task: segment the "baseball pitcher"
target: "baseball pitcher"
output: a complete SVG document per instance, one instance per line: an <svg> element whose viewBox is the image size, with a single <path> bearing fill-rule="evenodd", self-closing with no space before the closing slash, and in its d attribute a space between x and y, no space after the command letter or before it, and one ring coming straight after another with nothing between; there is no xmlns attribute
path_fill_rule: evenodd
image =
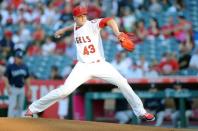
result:
<svg viewBox="0 0 198 131"><path fill-rule="evenodd" d="M119 87L124 96L127 100L132 108L136 116L137 116L141 119L148 121L153 121L155 118L153 114L147 113L143 106L142 102L132 89L125 78L110 64L106 60L105 62L104 53L100 31L102 29L106 26L110 26L120 42L122 47L127 50L130 51L134 50L135 47L133 43L129 38L127 34L120 32L117 24L114 19L110 18L106 18L96 19L89 21L86 16L87 12L87 7L78 6L73 9L73 15L75 23L72 26L63 28L59 30L55 33L55 37L59 38L67 31L74 30L74 38L77 51L77 59L78 61L68 77L65 81L63 85L56 89L50 92L45 96L34 102L30 105L25 115L31 117L36 113L40 112L44 110L59 100L67 96L73 92L77 88L82 84L92 78L99 78L111 83Z"/></svg>

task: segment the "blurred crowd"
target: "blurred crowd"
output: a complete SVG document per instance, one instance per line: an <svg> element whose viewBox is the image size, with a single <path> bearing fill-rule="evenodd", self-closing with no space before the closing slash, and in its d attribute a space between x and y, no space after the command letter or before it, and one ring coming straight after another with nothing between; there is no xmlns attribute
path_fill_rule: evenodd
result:
<svg viewBox="0 0 198 131"><path fill-rule="evenodd" d="M88 7L88 15L89 19L108 17L113 17L119 25L121 31L126 32L132 37L136 45L139 46L146 40L151 41L158 39L164 41L158 44L167 44L170 39L175 39L178 44L179 52L178 54L174 52L164 52L161 60L152 59L152 61L148 61L144 56L140 56L138 61L131 59L127 52L122 50L111 31L108 28L102 31L103 44L114 43L117 49L115 56L111 62L122 74L128 78L140 78L144 76L151 77L157 77L160 75L176 75L178 71L183 69L192 68L197 71L198 69L198 51L194 42L193 38L192 23L186 18L187 10L183 0L113 0L110 2L107 0L5 0L7 1L0 0L0 65L5 66L8 62L12 62L15 50L19 49L24 51L26 56L37 56L62 55L66 55L75 61L75 46L73 42L72 32L69 32L59 39L54 38L53 35L56 30L67 25L69 25L73 22L72 9L77 3ZM59 74L62 77L66 77L71 69L70 67L66 67L65 73ZM166 17L162 23L158 18L162 14ZM52 70L58 70L54 66Z"/></svg>

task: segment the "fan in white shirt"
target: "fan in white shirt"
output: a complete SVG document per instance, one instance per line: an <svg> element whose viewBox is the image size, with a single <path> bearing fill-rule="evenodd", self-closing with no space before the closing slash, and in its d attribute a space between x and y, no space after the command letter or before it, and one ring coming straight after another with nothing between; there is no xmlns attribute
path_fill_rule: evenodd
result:
<svg viewBox="0 0 198 131"><path fill-rule="evenodd" d="M42 46L42 55L49 55L53 53L55 49L56 45L55 44L51 39L49 36L46 40L46 44L45 42Z"/></svg>

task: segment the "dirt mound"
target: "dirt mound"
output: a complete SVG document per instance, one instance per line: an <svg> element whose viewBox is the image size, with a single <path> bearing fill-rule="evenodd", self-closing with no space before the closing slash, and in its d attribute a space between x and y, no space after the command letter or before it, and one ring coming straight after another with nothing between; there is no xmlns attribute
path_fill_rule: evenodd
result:
<svg viewBox="0 0 198 131"><path fill-rule="evenodd" d="M107 123L99 122L78 121L74 120L63 120L51 119L47 119L37 118L39 119L31 118L0 118L0 131L194 131L196 130L186 129L181 129L165 128L157 127L141 126L118 124Z"/></svg>

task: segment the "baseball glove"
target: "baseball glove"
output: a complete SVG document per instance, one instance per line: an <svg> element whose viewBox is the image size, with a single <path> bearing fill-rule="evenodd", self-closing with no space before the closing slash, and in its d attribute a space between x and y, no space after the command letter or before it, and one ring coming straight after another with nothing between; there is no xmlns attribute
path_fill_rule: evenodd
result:
<svg viewBox="0 0 198 131"><path fill-rule="evenodd" d="M122 47L128 51L133 51L135 49L135 45L131 39L130 39L128 35L122 32L118 35L118 39L120 42Z"/></svg>

